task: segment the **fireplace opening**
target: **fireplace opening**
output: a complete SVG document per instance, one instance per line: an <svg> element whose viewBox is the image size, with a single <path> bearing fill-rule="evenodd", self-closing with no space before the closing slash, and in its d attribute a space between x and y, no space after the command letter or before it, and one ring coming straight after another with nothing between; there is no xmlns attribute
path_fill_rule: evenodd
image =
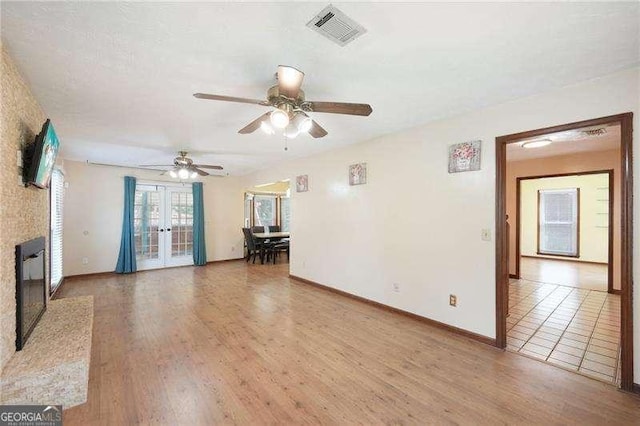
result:
<svg viewBox="0 0 640 426"><path fill-rule="evenodd" d="M45 237L39 237L16 246L16 350L20 351L24 346L28 338L46 309L46 280L45 257Z"/></svg>

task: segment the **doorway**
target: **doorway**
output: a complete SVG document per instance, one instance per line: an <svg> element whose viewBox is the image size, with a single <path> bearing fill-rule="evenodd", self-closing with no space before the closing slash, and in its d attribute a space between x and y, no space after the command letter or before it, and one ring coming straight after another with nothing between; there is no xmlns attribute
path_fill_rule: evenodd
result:
<svg viewBox="0 0 640 426"><path fill-rule="evenodd" d="M515 180L508 179L507 166L507 149L510 144L520 143L521 147L526 141L550 143L542 139L547 135L580 131L584 133L600 131L599 127L615 125L620 128L620 153L617 159L620 171L619 223L620 235L619 253L617 257L619 264L620 289L619 300L620 317L619 329L620 349L618 357L620 368L619 384L622 389L631 391L633 387L632 283L632 166L631 162L632 132L632 113L617 115L503 136L496 138L496 346L503 348L507 348L507 317L509 313L509 285L510 265L515 259L509 257L510 250L509 229L507 210L507 185L515 185ZM577 312L582 303L589 312L595 305L606 306L606 301L601 304L600 298L609 296L605 295L592 298L578 294L574 296L578 299ZM567 290L568 287L560 290L556 299L548 302L558 307L575 290ZM537 287L531 287L532 291L540 291ZM571 319L564 326L573 324ZM528 286L522 286L526 292Z"/></svg>
<svg viewBox="0 0 640 426"><path fill-rule="evenodd" d="M139 270L154 269L168 267L189 265L193 264L193 196L191 187L140 184L136 186L134 213L134 227L137 265Z"/></svg>

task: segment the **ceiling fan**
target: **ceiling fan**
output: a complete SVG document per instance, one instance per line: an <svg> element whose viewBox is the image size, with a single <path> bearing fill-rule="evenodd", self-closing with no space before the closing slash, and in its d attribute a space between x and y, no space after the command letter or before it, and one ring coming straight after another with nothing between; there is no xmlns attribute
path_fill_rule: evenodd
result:
<svg viewBox="0 0 640 426"><path fill-rule="evenodd" d="M172 178L187 179L193 179L198 176L209 176L209 173L200 169L204 168L218 170L223 170L223 167L218 165L212 165L194 164L192 159L187 156L187 151L179 151L179 156L174 159L172 165L163 164L161 165L142 165L139 167L172 167L172 169L167 172Z"/></svg>
<svg viewBox="0 0 640 426"><path fill-rule="evenodd" d="M325 136L329 133L306 113L313 112L368 116L373 111L369 104L307 101L304 93L301 89L304 73L293 67L280 65L276 74L277 84L267 90L267 100L252 99L200 93L194 93L195 98L253 104L276 108L262 115L237 132L243 134L249 134L260 128L267 134L274 134L276 129L282 129L286 137L293 138L303 132L307 132L315 138L320 138Z"/></svg>

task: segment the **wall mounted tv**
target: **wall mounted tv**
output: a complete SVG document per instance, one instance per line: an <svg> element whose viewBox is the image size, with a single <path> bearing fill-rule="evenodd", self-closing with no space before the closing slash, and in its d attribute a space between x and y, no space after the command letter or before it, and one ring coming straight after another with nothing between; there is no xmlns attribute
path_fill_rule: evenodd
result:
<svg viewBox="0 0 640 426"><path fill-rule="evenodd" d="M52 124L48 118L42 127L42 131L36 136L34 143L28 146L25 152L24 176L24 180L27 185L31 184L40 188L48 188L50 183L51 176L58 152L59 148L59 141Z"/></svg>

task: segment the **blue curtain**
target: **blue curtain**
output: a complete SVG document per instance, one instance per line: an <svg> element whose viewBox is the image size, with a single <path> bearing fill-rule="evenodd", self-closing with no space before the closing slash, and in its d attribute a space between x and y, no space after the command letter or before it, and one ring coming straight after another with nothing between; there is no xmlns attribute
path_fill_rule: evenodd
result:
<svg viewBox="0 0 640 426"><path fill-rule="evenodd" d="M124 204L123 221L120 250L115 273L131 273L136 272L137 268L136 261L136 255L134 235L134 206L135 200L136 178L127 175L124 179Z"/></svg>
<svg viewBox="0 0 640 426"><path fill-rule="evenodd" d="M204 219L203 192L203 184L200 182L194 182L192 187L193 195L193 259L195 265L205 265L207 261L205 242Z"/></svg>

